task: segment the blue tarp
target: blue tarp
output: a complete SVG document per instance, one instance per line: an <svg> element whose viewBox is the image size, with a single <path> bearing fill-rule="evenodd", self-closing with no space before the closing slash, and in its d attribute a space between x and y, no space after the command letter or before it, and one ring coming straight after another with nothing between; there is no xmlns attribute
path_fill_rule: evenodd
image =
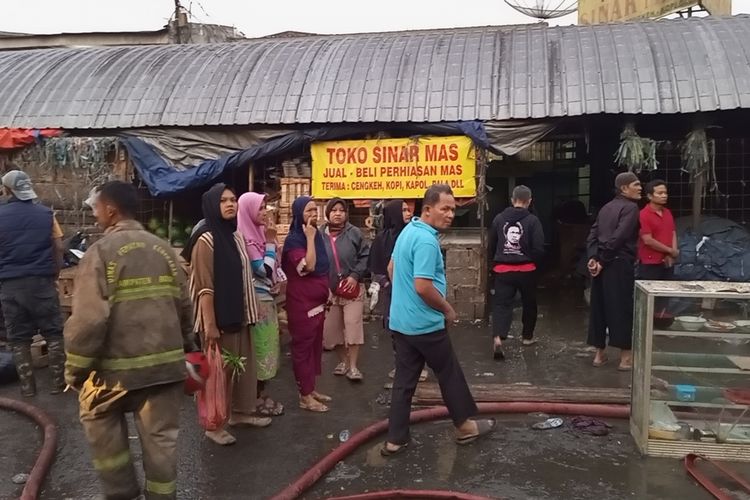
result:
<svg viewBox="0 0 750 500"><path fill-rule="evenodd" d="M478 147L489 148L488 137L481 121L433 124L381 125L370 124L361 126L347 125L302 130L276 137L242 151L226 155L214 160L206 160L194 167L185 169L173 165L161 156L146 142L136 137L122 137L121 140L127 149L130 157L141 178L153 196L169 196L210 184L228 170L245 166L250 162L287 153L316 141L336 140L359 137L386 129L390 132L399 131L402 135L465 135L471 138Z"/></svg>

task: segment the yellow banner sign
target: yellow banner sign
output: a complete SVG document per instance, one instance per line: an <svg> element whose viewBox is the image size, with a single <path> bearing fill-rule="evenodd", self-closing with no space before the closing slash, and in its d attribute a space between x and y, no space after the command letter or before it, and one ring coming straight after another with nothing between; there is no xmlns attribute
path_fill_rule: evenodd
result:
<svg viewBox="0 0 750 500"><path fill-rule="evenodd" d="M732 4L731 0L701 0L700 3L711 15L716 16L730 16L732 13Z"/></svg>
<svg viewBox="0 0 750 500"><path fill-rule="evenodd" d="M658 18L698 4L698 0L578 0L578 24L598 24L646 18Z"/></svg>
<svg viewBox="0 0 750 500"><path fill-rule="evenodd" d="M431 185L441 183L451 186L456 197L472 197L476 195L476 163L472 141L464 136L429 137L393 139L322 142L312 144L312 195L323 200L338 197L346 199L408 199L421 198Z"/></svg>

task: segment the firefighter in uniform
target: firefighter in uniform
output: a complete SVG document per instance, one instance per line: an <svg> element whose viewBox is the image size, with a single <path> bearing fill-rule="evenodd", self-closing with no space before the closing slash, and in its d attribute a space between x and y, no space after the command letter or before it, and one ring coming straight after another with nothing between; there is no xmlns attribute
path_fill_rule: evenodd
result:
<svg viewBox="0 0 750 500"><path fill-rule="evenodd" d="M191 304L184 274L179 265L177 257L167 242L149 233L134 219L137 203L136 191L132 185L115 181L103 185L95 202L96 221L105 231L104 237L89 248L80 263L76 281L72 315L66 323L64 332L67 358L65 374L66 382L79 392L80 417L93 457L93 462L108 500L137 498L141 493L129 448L126 413L133 413L141 443L146 482L145 495L147 499L176 499L176 447L185 374L185 352L197 350L194 341Z"/></svg>

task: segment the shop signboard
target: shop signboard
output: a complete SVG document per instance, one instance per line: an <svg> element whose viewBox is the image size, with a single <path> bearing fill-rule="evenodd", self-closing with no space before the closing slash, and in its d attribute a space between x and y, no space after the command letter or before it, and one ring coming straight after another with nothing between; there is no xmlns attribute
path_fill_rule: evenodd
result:
<svg viewBox="0 0 750 500"><path fill-rule="evenodd" d="M313 143L311 147L312 157L312 195L320 199L340 198L349 199L410 199L421 198L427 188L434 184L441 183L450 185L456 197L474 197L476 193L476 157L471 139L465 136L427 137L410 138L324 142Z"/></svg>
<svg viewBox="0 0 750 500"><path fill-rule="evenodd" d="M700 3L711 15L716 16L730 16L732 13L732 4L731 0L701 0Z"/></svg>
<svg viewBox="0 0 750 500"><path fill-rule="evenodd" d="M659 18L699 4L697 0L578 0L578 24L603 24L613 22L641 19ZM732 0L714 0L718 3L727 2Z"/></svg>

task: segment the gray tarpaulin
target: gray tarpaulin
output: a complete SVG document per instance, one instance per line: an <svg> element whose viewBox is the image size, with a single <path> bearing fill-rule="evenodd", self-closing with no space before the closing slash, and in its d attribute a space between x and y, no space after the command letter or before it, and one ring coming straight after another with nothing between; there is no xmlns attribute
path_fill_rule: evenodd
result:
<svg viewBox="0 0 750 500"><path fill-rule="evenodd" d="M465 135L471 138L476 146L489 149L505 155L513 155L539 140L556 126L556 121L515 120L506 122L460 122L388 124L382 123L325 125L318 128L302 127L298 129L284 128L258 128L240 127L228 129L208 128L190 129L186 128L136 129L118 132L136 168L153 195L158 196L174 194L211 183L226 170L246 166L250 162L269 157L284 155L317 141L353 139L373 136L385 131L392 137L404 137L420 135Z"/></svg>
<svg viewBox="0 0 750 500"><path fill-rule="evenodd" d="M559 122L556 120L510 120L506 121L497 121L483 122L488 142L491 148L497 153L501 153L507 155L514 155L529 146L540 140L554 129Z"/></svg>
<svg viewBox="0 0 750 500"><path fill-rule="evenodd" d="M205 160L216 159L225 155L238 152L259 144L272 138L292 133L294 129L280 128L251 129L247 128L218 129L208 128L156 128L154 129L134 129L123 131L118 135L129 137L136 137L147 143L163 158L168 161L176 168L188 168L196 166Z"/></svg>

